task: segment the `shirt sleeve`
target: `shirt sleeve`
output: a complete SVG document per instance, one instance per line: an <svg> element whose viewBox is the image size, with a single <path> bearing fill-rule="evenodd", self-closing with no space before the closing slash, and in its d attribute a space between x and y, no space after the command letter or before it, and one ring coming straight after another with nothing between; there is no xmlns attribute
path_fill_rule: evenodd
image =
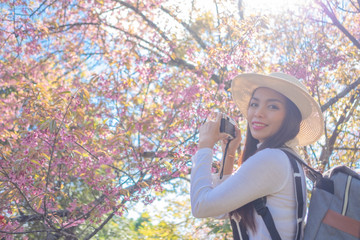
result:
<svg viewBox="0 0 360 240"><path fill-rule="evenodd" d="M200 149L192 159L193 165L191 173L191 187L190 191L192 212L194 216L198 218L219 216L230 212L260 197L270 195L280 191L284 187L292 172L290 163L285 153L278 149L265 149L260 151L251 157L232 175L226 179L220 184L216 186L212 180L211 168L212 158L212 149Z"/></svg>

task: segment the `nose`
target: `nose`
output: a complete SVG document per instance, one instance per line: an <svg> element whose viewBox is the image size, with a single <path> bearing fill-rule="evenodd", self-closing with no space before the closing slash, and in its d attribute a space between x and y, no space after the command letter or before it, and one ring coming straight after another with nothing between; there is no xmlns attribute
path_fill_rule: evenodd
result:
<svg viewBox="0 0 360 240"><path fill-rule="evenodd" d="M265 109L264 108L266 107L262 106L258 106L255 111L254 115L257 117L264 117L265 111L264 111Z"/></svg>

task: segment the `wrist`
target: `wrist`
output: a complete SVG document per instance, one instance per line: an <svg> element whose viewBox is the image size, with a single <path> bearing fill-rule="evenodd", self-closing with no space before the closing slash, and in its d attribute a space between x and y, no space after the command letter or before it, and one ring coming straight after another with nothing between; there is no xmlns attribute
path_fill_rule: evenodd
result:
<svg viewBox="0 0 360 240"><path fill-rule="evenodd" d="M228 149L227 151L227 155L230 156L235 156L237 152L237 150L235 149Z"/></svg>
<svg viewBox="0 0 360 240"><path fill-rule="evenodd" d="M209 142L199 142L198 145L198 149L204 148L208 148L213 149L214 146L215 145Z"/></svg>
<svg viewBox="0 0 360 240"><path fill-rule="evenodd" d="M228 151L229 154L234 155L238 152L240 148L238 147L240 146L229 146Z"/></svg>

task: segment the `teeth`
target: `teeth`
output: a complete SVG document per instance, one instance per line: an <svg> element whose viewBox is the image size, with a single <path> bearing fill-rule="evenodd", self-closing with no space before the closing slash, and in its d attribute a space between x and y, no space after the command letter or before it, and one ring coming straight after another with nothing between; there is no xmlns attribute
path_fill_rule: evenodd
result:
<svg viewBox="0 0 360 240"><path fill-rule="evenodd" d="M253 126L260 126L258 127L262 126L265 126L265 124L255 123L253 123Z"/></svg>

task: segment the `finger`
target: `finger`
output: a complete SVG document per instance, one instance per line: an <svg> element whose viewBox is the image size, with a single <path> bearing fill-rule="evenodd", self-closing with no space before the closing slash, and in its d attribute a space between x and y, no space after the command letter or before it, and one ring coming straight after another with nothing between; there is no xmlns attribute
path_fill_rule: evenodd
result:
<svg viewBox="0 0 360 240"><path fill-rule="evenodd" d="M241 142L242 138L240 129L236 127L235 130L235 135L236 137L235 138L236 142Z"/></svg>
<svg viewBox="0 0 360 240"><path fill-rule="evenodd" d="M216 124L220 127L222 115L221 113L217 113L216 118Z"/></svg>
<svg viewBox="0 0 360 240"><path fill-rule="evenodd" d="M219 137L220 139L221 140L225 142L225 144L228 140L229 135L225 133L220 133Z"/></svg>
<svg viewBox="0 0 360 240"><path fill-rule="evenodd" d="M235 127L235 136L237 137L241 135L241 130L237 127Z"/></svg>

